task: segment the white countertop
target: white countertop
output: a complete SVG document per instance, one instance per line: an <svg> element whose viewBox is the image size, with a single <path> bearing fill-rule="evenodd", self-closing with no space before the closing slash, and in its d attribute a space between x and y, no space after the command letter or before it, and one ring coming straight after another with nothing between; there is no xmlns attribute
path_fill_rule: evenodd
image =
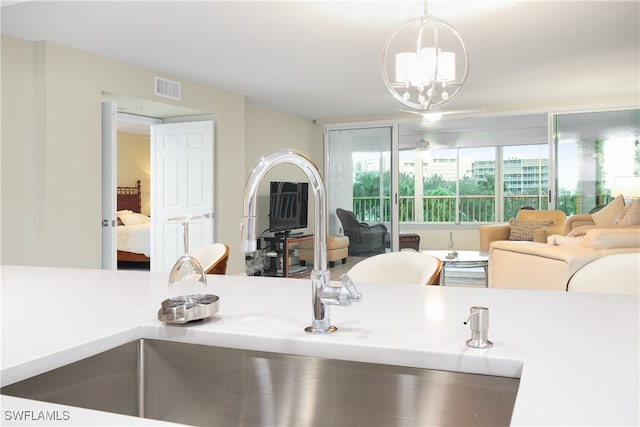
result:
<svg viewBox="0 0 640 427"><path fill-rule="evenodd" d="M150 338L390 364L506 376L521 377L511 424L516 425L640 425L640 297L629 296L457 287L356 284L364 296L364 302L347 307L331 307L331 319L339 332L325 336L309 335L302 330L312 321L310 280L219 276L209 276L208 292L220 296L220 313L213 319L190 326L165 326L157 320L157 312L167 293L167 274L142 272L3 266L1 270L2 330L1 382L3 386L139 338ZM462 324L472 306L487 306L490 311L489 339L495 343L493 348L482 350L468 348L464 343L470 336L470 328ZM89 417L94 425L130 424L151 425L146 421L86 410L74 422L87 425ZM3 425L13 424L5 415L4 409L27 409L28 401L2 395Z"/></svg>

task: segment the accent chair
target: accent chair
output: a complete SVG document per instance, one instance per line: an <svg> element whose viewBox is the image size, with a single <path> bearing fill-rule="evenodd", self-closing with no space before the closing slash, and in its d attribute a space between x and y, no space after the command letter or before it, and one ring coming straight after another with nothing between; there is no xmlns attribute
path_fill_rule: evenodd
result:
<svg viewBox="0 0 640 427"><path fill-rule="evenodd" d="M343 227L344 233L349 239L349 244L348 251L349 255L355 255L367 253L385 253L385 240L387 233L387 227L383 224L370 225L359 221L353 212L339 208L337 208L336 213Z"/></svg>

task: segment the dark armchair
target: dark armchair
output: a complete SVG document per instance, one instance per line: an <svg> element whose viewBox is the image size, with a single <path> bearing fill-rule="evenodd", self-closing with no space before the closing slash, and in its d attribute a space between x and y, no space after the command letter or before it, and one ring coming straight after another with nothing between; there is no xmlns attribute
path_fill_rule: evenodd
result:
<svg viewBox="0 0 640 427"><path fill-rule="evenodd" d="M354 255L373 252L378 253L385 253L385 240L387 233L387 227L383 224L369 225L358 221L358 220L353 212L338 208L336 213L342 224L345 235L349 237L349 244L348 251L349 255Z"/></svg>

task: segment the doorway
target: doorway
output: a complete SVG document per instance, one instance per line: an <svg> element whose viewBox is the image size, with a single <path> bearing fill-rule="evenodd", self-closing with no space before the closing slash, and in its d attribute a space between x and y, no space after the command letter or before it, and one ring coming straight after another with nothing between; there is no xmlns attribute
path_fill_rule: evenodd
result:
<svg viewBox="0 0 640 427"><path fill-rule="evenodd" d="M162 123L161 119L133 115L126 113L117 113L116 164L116 173L117 197L119 201L123 197L119 193L132 192L139 193L137 207L134 211L140 213L142 219L150 221L151 213L151 180L150 127ZM140 270L150 270L151 266L150 257L150 240L143 243L142 239L150 239L149 229L150 225L139 224L136 228L147 228L147 233L143 234L136 230L136 235L130 235L132 241L125 246L121 240L129 238L129 235L124 233L125 229L116 227L117 233L115 241L119 241L117 256L117 269ZM124 251L136 253L143 248L142 256L123 256ZM117 225L121 225L121 218L117 216ZM118 211L123 206L117 206Z"/></svg>
<svg viewBox="0 0 640 427"><path fill-rule="evenodd" d="M392 142L393 126L381 126L379 127L329 130L327 134L327 167L326 175L329 203L329 234L346 234L350 239L349 256L369 256L389 251L396 245L394 235L397 228L397 197L391 197L398 192L392 172ZM371 237L364 239L358 236L358 226L363 223L385 229L381 239Z"/></svg>
<svg viewBox="0 0 640 427"><path fill-rule="evenodd" d="M136 185L137 180L141 180L141 196L142 200L140 213L148 217L149 222L153 222L151 215L154 199L151 186L152 173L151 160L151 127L164 123L189 122L207 120L212 121L212 115L204 112L181 107L103 93L103 105L107 102L112 102L112 115L103 113L103 184L102 188L103 210L103 223L102 268L107 269L118 269L117 244L117 198L116 191L117 187L131 187ZM149 269L151 264L142 262L119 266L126 268ZM117 148L125 143L129 145L125 149ZM213 194L213 181L210 179L211 187L209 191ZM124 156L135 156L140 157L134 160ZM213 225L210 230L211 240L213 239ZM208 241L209 239L193 239L197 241ZM213 166L213 154L209 161ZM213 134L210 142L213 144ZM212 208L206 212L213 212Z"/></svg>

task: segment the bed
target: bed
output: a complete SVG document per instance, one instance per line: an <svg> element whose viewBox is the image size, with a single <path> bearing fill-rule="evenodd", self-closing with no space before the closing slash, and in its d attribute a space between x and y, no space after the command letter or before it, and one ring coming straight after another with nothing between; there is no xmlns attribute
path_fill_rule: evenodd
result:
<svg viewBox="0 0 640 427"><path fill-rule="evenodd" d="M150 263L150 224L148 216L141 214L141 181L137 180L136 185L132 187L117 187L117 218L118 226L116 227L117 235L117 258L118 262L131 262Z"/></svg>

